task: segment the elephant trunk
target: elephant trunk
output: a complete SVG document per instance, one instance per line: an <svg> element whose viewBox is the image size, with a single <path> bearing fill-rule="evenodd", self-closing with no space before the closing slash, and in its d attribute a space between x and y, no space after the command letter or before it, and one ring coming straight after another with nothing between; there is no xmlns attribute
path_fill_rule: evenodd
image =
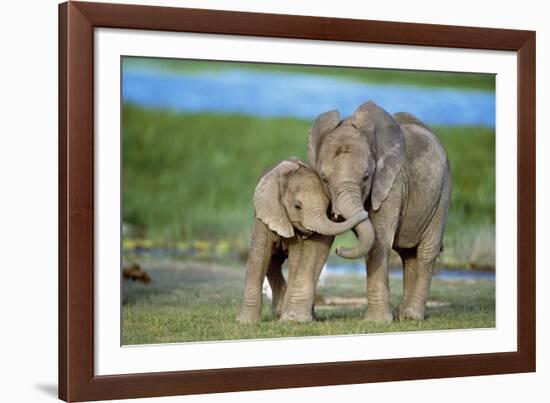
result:
<svg viewBox="0 0 550 403"><path fill-rule="evenodd" d="M375 236L374 230L370 218L359 223L355 228L358 238L358 243L352 247L338 247L335 253L344 258L352 259L366 256L372 247ZM345 218L353 217L359 213L365 211L362 200L359 186L355 185L351 185L339 193L336 204Z"/></svg>
<svg viewBox="0 0 550 403"><path fill-rule="evenodd" d="M343 222L334 222L327 218L326 210L317 210L309 221L304 223L307 228L308 229L317 233L329 236L334 236L339 235L348 231L355 227L360 223L368 219L368 213L365 211L360 211L350 217L350 218Z"/></svg>

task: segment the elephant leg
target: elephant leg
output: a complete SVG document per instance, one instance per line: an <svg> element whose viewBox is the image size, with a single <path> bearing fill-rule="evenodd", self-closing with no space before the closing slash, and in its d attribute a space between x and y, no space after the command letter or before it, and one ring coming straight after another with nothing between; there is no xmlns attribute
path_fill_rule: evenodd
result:
<svg viewBox="0 0 550 403"><path fill-rule="evenodd" d="M375 244L370 253L367 259L367 313L364 318L368 321L379 322L391 322L393 318L389 303L390 294L389 289L388 262L390 247Z"/></svg>
<svg viewBox="0 0 550 403"><path fill-rule="evenodd" d="M288 251L287 266L288 270L287 281L287 287L284 294L283 299L282 305L281 316L282 318L282 314L285 310L289 300L289 296L292 291L292 284L295 284L296 270L299 266L300 262L301 248L301 240L293 239L289 240L288 247Z"/></svg>
<svg viewBox="0 0 550 403"><path fill-rule="evenodd" d="M379 211L372 215L372 222L376 236L372 249L366 259L367 267L367 313L365 317L366 321L383 322L390 322L394 319L390 307L390 298L388 266L389 256L396 230L400 211L400 199L394 197L395 201L389 198L381 207Z"/></svg>
<svg viewBox="0 0 550 403"><path fill-rule="evenodd" d="M316 281L328 257L333 238L317 234L313 234L309 238L305 240L297 238L289 245L289 275L288 288L285 294L285 300L281 320L289 320L305 322L313 319L312 311L313 307Z"/></svg>
<svg viewBox="0 0 550 403"><path fill-rule="evenodd" d="M314 302L315 300L315 291L321 274L330 253L330 249L333 243L335 236L327 236L318 234L318 238L324 238L324 244L328 243L328 251L324 260L322 264L318 263L314 268ZM313 320L316 320L315 309L315 301L312 306L312 314ZM322 254L325 251L324 248Z"/></svg>
<svg viewBox="0 0 550 403"><path fill-rule="evenodd" d="M313 241L319 242L313 245L307 245L313 248L318 248L317 252L312 253L320 253L319 259L314 262L313 272L314 280L314 285L317 285L322 271L325 265L329 255L331 246L332 246L335 236L327 236L319 234L312 235Z"/></svg>
<svg viewBox="0 0 550 403"><path fill-rule="evenodd" d="M420 320L424 319L425 315L426 303L428 299L435 262L441 250L443 236L448 207L448 192L444 192L434 215L423 236L417 249L416 262L416 279L413 291L406 305L400 314L400 318L407 319Z"/></svg>
<svg viewBox="0 0 550 403"><path fill-rule="evenodd" d="M285 292L286 292L287 286L285 279L282 273L282 265L285 259L283 256L277 255L272 257L267 273L267 277L271 288L273 297L272 300L272 310L275 317L279 318L281 314Z"/></svg>
<svg viewBox="0 0 550 403"><path fill-rule="evenodd" d="M416 248L412 249L399 250L399 254L401 258L403 266L403 293L401 301L396 316L400 319L402 313L408 305L411 297L414 292L416 282L417 262L416 254L417 252Z"/></svg>
<svg viewBox="0 0 550 403"><path fill-rule="evenodd" d="M262 285L272 258L272 248L273 242L271 233L268 227L258 219L255 219L254 224L253 234L248 256L244 295L240 311L237 317L237 321L241 323L250 323L259 321L261 317L262 301Z"/></svg>
<svg viewBox="0 0 550 403"><path fill-rule="evenodd" d="M402 319L423 320L425 316L425 308L429 293L434 265L437 253L431 245L421 244L419 246L416 261L416 280L412 294L409 297L404 306L400 310L399 318Z"/></svg>

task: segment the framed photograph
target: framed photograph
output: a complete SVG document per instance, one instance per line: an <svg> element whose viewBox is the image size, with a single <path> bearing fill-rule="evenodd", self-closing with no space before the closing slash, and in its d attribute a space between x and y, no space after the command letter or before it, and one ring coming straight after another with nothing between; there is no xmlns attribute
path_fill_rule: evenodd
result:
<svg viewBox="0 0 550 403"><path fill-rule="evenodd" d="M68 402L527 372L535 371L535 32L527 31L68 1L59 6L59 397Z"/></svg>

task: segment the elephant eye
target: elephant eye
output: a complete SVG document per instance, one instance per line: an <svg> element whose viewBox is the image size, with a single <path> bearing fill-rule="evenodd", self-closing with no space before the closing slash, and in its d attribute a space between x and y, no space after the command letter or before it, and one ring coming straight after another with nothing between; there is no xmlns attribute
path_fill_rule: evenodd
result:
<svg viewBox="0 0 550 403"><path fill-rule="evenodd" d="M301 210L302 209L302 205L298 202L295 202L294 204L294 208L298 210Z"/></svg>
<svg viewBox="0 0 550 403"><path fill-rule="evenodd" d="M366 181L368 179L369 175L368 171L364 173L362 179L364 181Z"/></svg>

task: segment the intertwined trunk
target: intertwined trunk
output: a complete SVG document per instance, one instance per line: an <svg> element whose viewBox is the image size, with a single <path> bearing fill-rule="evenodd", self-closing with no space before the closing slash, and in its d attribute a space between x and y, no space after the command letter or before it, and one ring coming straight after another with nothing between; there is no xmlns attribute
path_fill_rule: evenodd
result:
<svg viewBox="0 0 550 403"><path fill-rule="evenodd" d="M367 211L358 211L357 214L352 215L348 220L339 223L331 221L327 216L326 208L316 208L310 216L304 218L304 225L307 229L320 234L331 236L339 235L350 230L369 217Z"/></svg>
<svg viewBox="0 0 550 403"><path fill-rule="evenodd" d="M355 228L358 238L358 243L352 247L339 247L335 252L342 257L352 259L366 256L372 247L374 241L375 235L370 218L359 223ZM338 193L336 203L339 211L343 214L345 218L353 217L360 213L365 211L359 186L354 184L345 184Z"/></svg>

